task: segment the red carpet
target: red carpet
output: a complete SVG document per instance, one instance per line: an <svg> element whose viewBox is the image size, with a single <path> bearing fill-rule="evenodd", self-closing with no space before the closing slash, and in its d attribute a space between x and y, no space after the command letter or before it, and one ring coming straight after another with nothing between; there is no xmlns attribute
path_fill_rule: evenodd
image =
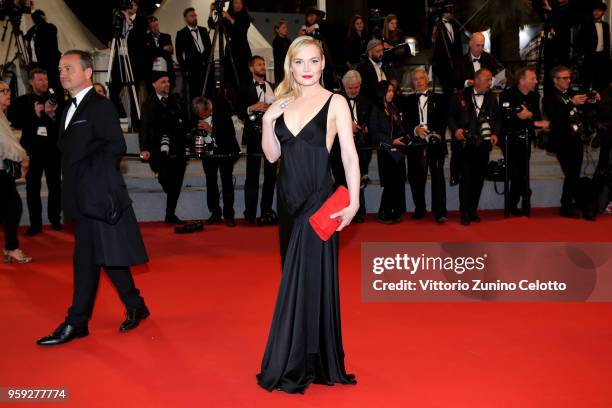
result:
<svg viewBox="0 0 612 408"><path fill-rule="evenodd" d="M3 328L0 340L0 387L67 387L71 393L68 406L83 407L391 407L612 407L612 303L531 304L523 303L363 303L360 298L359 248L362 241L610 241L612 217L601 217L596 223L558 218L554 210L538 210L533 218L504 220L499 212L483 213L483 222L468 228L459 226L456 214L447 225L439 226L430 219L385 226L372 221L351 227L341 236L341 302L347 370L357 375L357 386L311 386L304 395L269 393L258 387L255 381L267 336L280 275L277 229L210 227L204 232L186 236L175 235L163 224L144 224L142 230L152 262L135 270L135 278L153 315L132 333L117 332L123 317L123 307L105 275L102 279L88 337L56 348L36 347L35 339L50 332L63 319L71 297L71 234L51 232L21 242L24 250L36 260L31 265L0 265L0 318ZM21 404L15 406L67 406L59 404Z"/></svg>

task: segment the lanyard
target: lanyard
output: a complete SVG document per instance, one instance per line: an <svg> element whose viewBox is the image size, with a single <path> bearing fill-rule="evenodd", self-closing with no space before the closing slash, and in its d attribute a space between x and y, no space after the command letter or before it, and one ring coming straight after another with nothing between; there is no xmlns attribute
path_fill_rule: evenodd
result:
<svg viewBox="0 0 612 408"><path fill-rule="evenodd" d="M476 112L476 116L479 116L481 110L484 103L484 95L482 95L482 102L479 106L477 103L475 94L472 94L472 98L473 102Z"/></svg>
<svg viewBox="0 0 612 408"><path fill-rule="evenodd" d="M426 110L428 105L429 100L428 96L425 103L421 106L421 99L419 96L418 100L418 104L420 120L420 124L426 124L424 119Z"/></svg>

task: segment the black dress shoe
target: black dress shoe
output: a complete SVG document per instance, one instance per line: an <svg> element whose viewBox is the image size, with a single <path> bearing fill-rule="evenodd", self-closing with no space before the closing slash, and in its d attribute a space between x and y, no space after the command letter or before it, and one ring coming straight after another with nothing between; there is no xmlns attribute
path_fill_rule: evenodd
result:
<svg viewBox="0 0 612 408"><path fill-rule="evenodd" d="M119 330L123 332L131 330L137 327L141 321L147 318L150 314L149 310L145 307L134 309L128 309L126 312L126 320L120 325Z"/></svg>
<svg viewBox="0 0 612 408"><path fill-rule="evenodd" d="M420 211L416 211L411 215L412 219L418 220L424 218L426 214L426 211L418 210Z"/></svg>
<svg viewBox="0 0 612 408"><path fill-rule="evenodd" d="M66 343L76 338L81 338L86 336L89 334L87 326L79 328L64 322L50 335L37 340L37 344L43 346L51 346Z"/></svg>
<svg viewBox="0 0 612 408"><path fill-rule="evenodd" d="M461 225L468 226L471 224L470 218L468 214L469 213L462 213L461 215L461 219L460 221Z"/></svg>
<svg viewBox="0 0 612 408"><path fill-rule="evenodd" d="M596 215L594 212L590 211L586 211L584 212L583 213L583 217L585 220L592 221L596 221Z"/></svg>
<svg viewBox="0 0 612 408"><path fill-rule="evenodd" d="M474 222L478 222L477 223L481 221L480 217L475 213L477 212L471 212L470 214L469 212L469 217L470 221Z"/></svg>
<svg viewBox="0 0 612 408"><path fill-rule="evenodd" d="M51 229L55 231L59 231L63 230L63 226L60 222L56 222L51 224Z"/></svg>
<svg viewBox="0 0 612 408"><path fill-rule="evenodd" d="M42 232L42 227L38 226L31 226L26 230L25 235L27 237L32 237Z"/></svg>
<svg viewBox="0 0 612 408"><path fill-rule="evenodd" d="M560 210L560 216L568 218L572 218L577 219L575 218L580 218L579 214L574 210L570 208L562 207Z"/></svg>
<svg viewBox="0 0 612 408"><path fill-rule="evenodd" d="M216 213L214 213L208 218L207 223L207 224L211 225L220 223L222 219L221 215Z"/></svg>
<svg viewBox="0 0 612 408"><path fill-rule="evenodd" d="M182 220L175 215L167 215L165 218L165 222L166 224L179 225L184 225L186 222Z"/></svg>
<svg viewBox="0 0 612 408"><path fill-rule="evenodd" d="M234 218L228 218L224 220L226 221L225 222L228 227L236 227L236 222Z"/></svg>
<svg viewBox="0 0 612 408"><path fill-rule="evenodd" d="M524 215L523 211L517 207L511 207L510 209L510 213L511 215L519 217Z"/></svg>

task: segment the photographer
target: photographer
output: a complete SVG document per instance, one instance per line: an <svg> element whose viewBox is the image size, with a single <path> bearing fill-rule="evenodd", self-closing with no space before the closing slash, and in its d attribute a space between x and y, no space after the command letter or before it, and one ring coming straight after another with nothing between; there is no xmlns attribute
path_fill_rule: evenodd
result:
<svg viewBox="0 0 612 408"><path fill-rule="evenodd" d="M485 36L479 32L475 32L470 39L468 52L460 58L456 58L454 66L455 70L455 86L458 90L469 86L473 86L475 72L483 68L488 69L494 76L497 72L497 64L494 58L484 50L485 42Z"/></svg>
<svg viewBox="0 0 612 408"><path fill-rule="evenodd" d="M509 174L509 210L512 215L519 216L529 212L530 206L529 198L532 192L528 191L527 168L531 153L531 143L535 138L535 127L546 129L549 127L549 122L542 119L539 105L541 101L536 89L538 83L535 69L527 67L519 70L516 74L518 83L501 94L499 103L501 107L503 124L500 142L500 146L505 156ZM522 210L517 206L523 196Z"/></svg>
<svg viewBox="0 0 612 408"><path fill-rule="evenodd" d="M213 104L209 99L201 97L195 98L191 105L194 115L194 129L191 134L201 137L205 143L201 157L206 178L207 202L208 208L211 214L208 220L208 224L215 224L221 221L222 214L227 226L235 228L233 171L234 165L239 157L240 149L235 136L235 132L228 105L221 95L213 112ZM222 185L223 211L219 204L220 195L217 180L219 174ZM230 157L213 157L216 155L226 155ZM199 146L196 142L196 153L197 155Z"/></svg>
<svg viewBox="0 0 612 408"><path fill-rule="evenodd" d="M228 42L225 52L226 57L225 66L225 77L228 83L236 86L239 84L234 84L234 76L230 58L230 48L233 61L240 82L248 82L250 78L249 65L249 61L252 55L248 40L247 33L251 23L251 18L245 5L243 0L230 0L228 10L222 12L222 21L228 37ZM208 20L208 28L214 29L214 21L212 17L216 7L216 3L212 2L210 8L210 16Z"/></svg>
<svg viewBox="0 0 612 408"><path fill-rule="evenodd" d="M384 67L382 60L384 50L382 41L378 40L370 40L367 45L366 50L368 58L364 61L357 65L356 69L360 74L362 80L361 85L361 93L369 99L372 104L376 104L378 103L376 95L380 82L388 80L385 71L386 67Z"/></svg>
<svg viewBox="0 0 612 408"><path fill-rule="evenodd" d="M41 179L44 171L48 192L48 218L53 230L61 230L61 167L60 154L57 144L59 128L59 113L62 108L58 109L59 95L55 94L49 87L47 73L40 68L34 68L29 73L29 84L31 88L31 93L18 97L9 109L9 118L14 128L22 129L21 143L30 156L30 169L26 178L27 203L30 219L30 226L26 232L26 236L34 236L42 231Z"/></svg>
<svg viewBox="0 0 612 408"><path fill-rule="evenodd" d="M578 37L579 40L578 53L584 55L584 60L582 66L581 77L583 84L587 87L596 89L600 91L608 86L611 78L610 73L612 67L610 55L610 27L607 22L601 21L607 10L607 6L603 1L598 1L593 7L592 14L588 20L581 25Z"/></svg>
<svg viewBox="0 0 612 408"><path fill-rule="evenodd" d="M174 50L170 34L160 32L159 22L156 16L149 16L147 20L148 22L148 31L145 37L145 48L148 58L147 79L151 80L151 71L163 71L167 72L171 83L171 87L174 87L176 80L172 57Z"/></svg>
<svg viewBox="0 0 612 408"><path fill-rule="evenodd" d="M492 83L492 72L483 68L476 72L473 85L456 94L452 100L449 111L448 122L452 137L452 151L453 157L451 163L452 178L459 181L459 197L461 217L461 225L468 226L472 222L481 222L477 212L481 193L489 160L489 154L493 145L497 144L501 122L498 117L498 102L494 94L490 91Z"/></svg>
<svg viewBox="0 0 612 408"><path fill-rule="evenodd" d="M249 81L242 83L237 96L237 115L244 123L243 137L242 144L247 146L247 152L246 177L244 190L245 196L245 222L252 225L256 220L259 191L259 180L262 157L262 116L275 99L273 89L270 83L265 80L266 70L265 60L259 56L253 56L248 63L252 77ZM261 204L261 217L257 219L258 225L274 224L278 218L272 208L278 163L274 163L264 160L264 177Z"/></svg>
<svg viewBox="0 0 612 408"><path fill-rule="evenodd" d="M453 75L453 61L462 56L463 52L462 38L463 34L458 23L455 18L454 11L454 2L445 0L439 0L434 2L432 14L434 15L436 25L432 31L432 42L433 54L432 59L433 71L438 80L445 94L452 94L454 90Z"/></svg>
<svg viewBox="0 0 612 408"><path fill-rule="evenodd" d="M170 81L167 73L154 71L152 75L153 87L155 91L144 103L142 107L142 124L140 132L140 140L141 158L149 163L153 171L158 174L158 180L167 196L165 222L169 224L184 224L175 214L177 204L181 191L186 165L185 155L186 133L185 111L182 106L180 97L175 94L170 94Z"/></svg>
<svg viewBox="0 0 612 408"><path fill-rule="evenodd" d="M429 91L428 87L429 81L427 71L422 68L417 68L412 71L412 82L416 93L407 97L402 105L404 123L407 131L407 140L414 145L407 148L408 176L415 208L412 218L417 219L423 218L426 212L425 190L428 168L431 176L432 211L438 223L444 223L447 219L445 178L444 173L444 163L447 150L445 141L446 123L446 105L441 96Z"/></svg>
<svg viewBox="0 0 612 408"><path fill-rule="evenodd" d="M361 94L361 77L358 71L354 70L350 70L342 77L342 82L344 90L342 94L347 100L351 114L355 145L358 150L360 173L362 181L360 191L360 207L353 221L357 223L361 223L365 221L364 217L366 213L364 192L367 184L368 170L372 155L372 150L365 150L364 148L373 146L367 126L372 109L372 105L368 99ZM332 170L336 184L346 186L346 181L343 164L341 158L341 151L338 139L335 139L331 153L331 162Z"/></svg>
<svg viewBox="0 0 612 408"><path fill-rule="evenodd" d="M570 89L572 78L572 71L564 66L557 66L550 72L554 87L551 92L547 92L543 100L543 109L550 122L551 136L551 141L564 175L563 190L561 200L560 216L571 218L579 218L576 208L583 208L583 217L588 220L595 220L595 214L585 207L584 197L580 197L580 176L582 167L584 126L581 110L590 97L585 93L576 93ZM598 94L590 96L598 98Z"/></svg>
<svg viewBox="0 0 612 408"><path fill-rule="evenodd" d="M61 89L59 81L58 66L61 55L58 47L57 30L56 26L46 21L46 16L43 10L35 10L31 16L34 24L27 32L24 37L25 41L28 46L28 53L33 66L37 66L45 70L49 77L49 82L52 88L57 89Z"/></svg>
<svg viewBox="0 0 612 408"><path fill-rule="evenodd" d="M183 96L189 101L204 93L209 94L213 87L211 86L203 93L204 78L207 68L209 58L212 47L207 28L198 25L197 15L194 8L190 7L184 10L183 15L186 26L177 32L175 40L176 56L185 78ZM209 81L209 85L212 85L214 81Z"/></svg>

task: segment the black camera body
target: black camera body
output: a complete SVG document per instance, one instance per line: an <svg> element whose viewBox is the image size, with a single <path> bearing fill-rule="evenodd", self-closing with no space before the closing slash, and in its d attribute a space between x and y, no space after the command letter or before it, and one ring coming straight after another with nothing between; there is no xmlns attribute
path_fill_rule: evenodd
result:
<svg viewBox="0 0 612 408"><path fill-rule="evenodd" d="M248 118L251 123L254 130L258 133L262 133L263 120L264 112L258 111L254 111L249 113Z"/></svg>
<svg viewBox="0 0 612 408"><path fill-rule="evenodd" d="M123 31L125 24L125 17L124 12L132 8L131 0L121 0L119 6L113 10L113 29L115 33L115 36L119 36Z"/></svg>

